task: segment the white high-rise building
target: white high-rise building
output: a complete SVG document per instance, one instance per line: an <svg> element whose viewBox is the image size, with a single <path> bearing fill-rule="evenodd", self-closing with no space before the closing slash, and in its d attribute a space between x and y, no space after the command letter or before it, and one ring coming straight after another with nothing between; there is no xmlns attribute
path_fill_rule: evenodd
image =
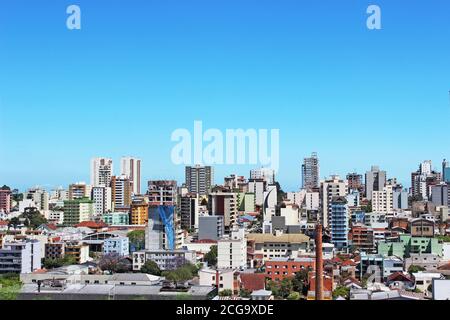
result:
<svg viewBox="0 0 450 320"><path fill-rule="evenodd" d="M94 215L98 216L103 214L112 210L112 191L111 187L93 187L91 193L91 199L93 200L94 204Z"/></svg>
<svg viewBox="0 0 450 320"><path fill-rule="evenodd" d="M245 232L243 228L234 227L232 231L230 237L220 239L218 242L217 247L218 252L217 257L217 265L218 269L238 269L243 270L247 268L247 242L245 236Z"/></svg>
<svg viewBox="0 0 450 320"><path fill-rule="evenodd" d="M383 189L382 191L372 191L372 210L373 212L382 213L391 213L394 211L393 202L393 189L392 185L386 185Z"/></svg>
<svg viewBox="0 0 450 320"><path fill-rule="evenodd" d="M257 169L252 169L250 172L250 179L262 179L269 185L271 185L275 183L275 170L268 168L261 168Z"/></svg>
<svg viewBox="0 0 450 320"><path fill-rule="evenodd" d="M112 159L106 158L93 158L91 161L91 170L90 174L91 184L92 187L110 187L111 179L113 172L113 164Z"/></svg>
<svg viewBox="0 0 450 320"><path fill-rule="evenodd" d="M127 176L132 184L132 193L136 195L140 194L141 188L141 160L137 158L131 157L123 157L121 160L121 174Z"/></svg>

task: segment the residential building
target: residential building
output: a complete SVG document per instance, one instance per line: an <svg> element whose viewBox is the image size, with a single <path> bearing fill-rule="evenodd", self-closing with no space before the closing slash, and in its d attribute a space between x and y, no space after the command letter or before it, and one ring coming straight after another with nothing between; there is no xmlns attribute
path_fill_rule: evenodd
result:
<svg viewBox="0 0 450 320"><path fill-rule="evenodd" d="M41 268L42 251L40 241L36 240L24 240L22 241L4 241L2 250L0 248L0 274L11 273L31 273Z"/></svg>
<svg viewBox="0 0 450 320"><path fill-rule="evenodd" d="M145 263L145 262L150 260L155 262L161 270L174 270L188 263L195 264L196 262L196 255L195 251L183 250L145 250L143 251L139 251L133 252L132 258L133 260L133 271L139 271Z"/></svg>
<svg viewBox="0 0 450 320"><path fill-rule="evenodd" d="M109 187L93 187L91 191L91 198L94 204L94 214L95 216L99 216L107 212L110 212L112 208L112 189Z"/></svg>
<svg viewBox="0 0 450 320"><path fill-rule="evenodd" d="M333 197L332 199L331 206L330 225L331 241L337 249L341 249L348 246L349 219L348 205L345 197Z"/></svg>
<svg viewBox="0 0 450 320"><path fill-rule="evenodd" d="M93 201L86 198L78 198L80 199L70 200L64 201L64 226L72 226L80 223L84 221L88 221L92 220L93 212Z"/></svg>
<svg viewBox="0 0 450 320"><path fill-rule="evenodd" d="M236 193L224 190L218 190L210 193L208 203L208 210L210 215L218 215L223 216L223 220L226 230L230 230L233 225L237 222L238 209L237 204L237 195Z"/></svg>
<svg viewBox="0 0 450 320"><path fill-rule="evenodd" d="M141 160L137 158L133 157L121 157L121 175L125 175L129 180L131 184L131 190L132 194L136 195L141 194Z"/></svg>
<svg viewBox="0 0 450 320"><path fill-rule="evenodd" d="M275 170L268 168L261 168L257 169L252 169L250 172L250 179L261 179L265 181L267 185L275 184Z"/></svg>
<svg viewBox="0 0 450 320"><path fill-rule="evenodd" d="M355 190L359 192L361 194L363 194L365 190L364 181L363 183L363 178L362 174L359 174L355 172L347 174L346 178L348 185L348 190L350 193L350 190Z"/></svg>
<svg viewBox="0 0 450 320"><path fill-rule="evenodd" d="M265 261L265 273L266 277L273 281L279 281L285 278L290 277L295 277L296 273L302 270L315 270L315 257L298 257L294 258L284 257L282 258L276 258L269 260Z"/></svg>
<svg viewBox="0 0 450 320"><path fill-rule="evenodd" d="M434 222L422 218L418 218L411 221L410 226L410 232L411 236L416 237L434 237L435 234L434 229Z"/></svg>
<svg viewBox="0 0 450 320"><path fill-rule="evenodd" d="M129 211L131 205L132 197L131 199L132 191L132 186L130 181L128 177L124 175L119 176L113 176L111 179L112 198L113 206L112 210L121 211Z"/></svg>
<svg viewBox="0 0 450 320"><path fill-rule="evenodd" d="M439 206L450 206L450 191L447 184L445 183L441 183L431 187L431 200L434 205Z"/></svg>
<svg viewBox="0 0 450 320"><path fill-rule="evenodd" d="M326 229L329 225L329 221L331 214L331 204L334 197L346 197L347 186L345 181L341 179L338 175L333 175L328 179L321 182L322 209L322 213L321 222Z"/></svg>
<svg viewBox="0 0 450 320"><path fill-rule="evenodd" d="M365 187L366 195L367 199L372 200L372 197L373 191L382 191L384 187L386 184L386 171L381 171L378 166L372 166L370 171L367 171L365 175Z"/></svg>
<svg viewBox="0 0 450 320"><path fill-rule="evenodd" d="M106 158L92 158L91 161L91 168L90 177L91 181L90 182L93 187L108 187L111 185L111 181L113 174L113 164L112 159Z"/></svg>
<svg viewBox="0 0 450 320"><path fill-rule="evenodd" d="M450 183L450 162L445 159L444 159L442 163L442 181L446 183Z"/></svg>
<svg viewBox="0 0 450 320"><path fill-rule="evenodd" d="M181 227L187 230L196 229L199 227L199 200L196 194L189 193L183 196L180 196L180 207L179 207L181 219Z"/></svg>
<svg viewBox="0 0 450 320"><path fill-rule="evenodd" d="M214 183L214 169L210 166L203 166L197 165L195 166L187 166L185 169L185 182L189 192L199 194L199 196L206 196L209 192Z"/></svg>
<svg viewBox="0 0 450 320"><path fill-rule="evenodd" d="M213 240L217 241L219 239L224 236L224 225L223 216L217 215L215 216L203 216L199 217L198 238L200 240Z"/></svg>
<svg viewBox="0 0 450 320"><path fill-rule="evenodd" d="M43 189L37 187L35 188L29 189L28 191L24 193L24 199L32 200L36 206L37 209L41 211L48 211L49 209L49 193Z"/></svg>
<svg viewBox="0 0 450 320"><path fill-rule="evenodd" d="M318 188L319 184L320 169L319 168L319 161L317 153L313 152L310 157L304 159L302 166L302 188L310 191L316 188Z"/></svg>
<svg viewBox="0 0 450 320"><path fill-rule="evenodd" d="M231 269L220 269L216 270L214 269L204 268L199 271L199 282L200 286L212 286L217 288L219 292L225 290L231 290L235 294L239 294L239 285L238 274L235 270Z"/></svg>
<svg viewBox="0 0 450 320"><path fill-rule="evenodd" d="M8 189L0 189L0 212L7 213L9 213L11 210L11 191Z"/></svg>
<svg viewBox="0 0 450 320"><path fill-rule="evenodd" d="M246 269L247 265L247 242L245 237L244 228L236 228L232 230L230 237L223 238L218 241L218 245L217 266L220 269L238 269L242 270Z"/></svg>
<svg viewBox="0 0 450 320"><path fill-rule="evenodd" d="M81 243L82 242L67 242L65 245L65 255L72 256L75 260L77 264L82 264L90 260L89 253L89 245Z"/></svg>
<svg viewBox="0 0 450 320"><path fill-rule="evenodd" d="M149 203L152 205L176 205L177 201L177 182L173 180L157 180L155 181L148 181L148 189L147 194L149 198Z"/></svg>
<svg viewBox="0 0 450 320"><path fill-rule="evenodd" d="M432 170L432 163L430 159L421 163L418 170L411 174L411 191L412 195L416 197L420 197L424 200L427 200L431 198L431 186L438 185L441 181L441 173Z"/></svg>
<svg viewBox="0 0 450 320"><path fill-rule="evenodd" d="M64 258L65 254L65 246L64 242L49 242L45 244L45 258L48 259L59 259Z"/></svg>
<svg viewBox="0 0 450 320"><path fill-rule="evenodd" d="M248 244L255 255L260 255L263 259L265 261L276 258L285 257L290 257L294 258L306 254L309 249L309 237L301 233L295 234L281 234L275 235L266 233L262 234L258 233L249 233L247 236Z"/></svg>
<svg viewBox="0 0 450 320"><path fill-rule="evenodd" d="M106 224L112 226L129 225L129 219L130 215L128 213L122 212L112 212L110 213L106 213L102 215L102 221Z"/></svg>
<svg viewBox="0 0 450 320"><path fill-rule="evenodd" d="M266 184L264 180L262 179L249 179L248 186L248 192L253 193L255 196L255 205L260 207L263 205L264 199L264 193Z"/></svg>
<svg viewBox="0 0 450 320"><path fill-rule="evenodd" d="M149 214L148 212L149 206L148 202L143 199L133 199L131 206L131 211L130 224L135 225L143 225L147 224L148 220L148 216Z"/></svg>
<svg viewBox="0 0 450 320"><path fill-rule="evenodd" d="M105 255L112 254L116 254L120 256L128 256L129 254L129 241L128 237L110 237L112 238L105 239L103 245L103 252Z"/></svg>
<svg viewBox="0 0 450 320"><path fill-rule="evenodd" d="M91 196L91 186L86 184L85 182L76 182L78 183L70 184L69 187L68 200L74 200L82 198L90 198Z"/></svg>
<svg viewBox="0 0 450 320"><path fill-rule="evenodd" d="M444 279L444 277L441 273L425 272L416 272L418 273L413 273L413 277L415 278L415 287L422 292L432 291L431 285L434 279L435 280Z"/></svg>
<svg viewBox="0 0 450 320"><path fill-rule="evenodd" d="M393 190L391 185L386 185L386 186L381 189L383 190L377 191L372 191L372 209L374 212L385 213L391 213L394 211L393 204Z"/></svg>

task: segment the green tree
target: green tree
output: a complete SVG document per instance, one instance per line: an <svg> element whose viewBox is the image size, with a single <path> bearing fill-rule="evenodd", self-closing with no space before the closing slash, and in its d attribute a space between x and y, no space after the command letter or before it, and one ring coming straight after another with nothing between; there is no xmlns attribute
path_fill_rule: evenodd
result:
<svg viewBox="0 0 450 320"><path fill-rule="evenodd" d="M20 217L25 220L24 221L24 225L33 229L35 229L41 225L47 223L47 219L35 208L25 208L24 212Z"/></svg>
<svg viewBox="0 0 450 320"><path fill-rule="evenodd" d="M312 268L307 268L301 270L297 272L292 280L293 290L302 294L305 295L307 294L307 290L308 274L311 269Z"/></svg>
<svg viewBox="0 0 450 320"><path fill-rule="evenodd" d="M292 278L285 278L281 280L279 284L279 294L281 298L287 298L289 295L293 290Z"/></svg>
<svg viewBox="0 0 450 320"><path fill-rule="evenodd" d="M299 300L301 296L299 292L294 292L296 291L292 292L288 295L287 300Z"/></svg>
<svg viewBox="0 0 450 320"><path fill-rule="evenodd" d="M239 296L243 298L250 298L251 296L251 291L246 289L241 289L239 292Z"/></svg>
<svg viewBox="0 0 450 320"><path fill-rule="evenodd" d="M205 253L204 259L208 264L210 266L215 266L217 263L217 245L213 245L215 246L211 246L210 250L206 255Z"/></svg>
<svg viewBox="0 0 450 320"><path fill-rule="evenodd" d="M4 274L0 276L0 300L13 300L17 299L18 294L19 294L22 287L22 284L18 275L16 274Z"/></svg>
<svg viewBox="0 0 450 320"><path fill-rule="evenodd" d="M233 293L232 290L228 289L225 289L219 292L219 296L223 297L228 296L232 296Z"/></svg>
<svg viewBox="0 0 450 320"><path fill-rule="evenodd" d="M408 273L412 274L415 273L422 271L426 271L427 270L423 267L416 265L411 265L408 269Z"/></svg>
<svg viewBox="0 0 450 320"><path fill-rule="evenodd" d="M74 256L70 255L65 255L64 257L60 258L53 258L55 259L49 258L44 258L42 262L44 268L47 269L59 268L60 267L70 265L77 264L76 258Z"/></svg>
<svg viewBox="0 0 450 320"><path fill-rule="evenodd" d="M161 275L161 271L156 262L152 261L153 260L149 260L145 262L140 271L143 273L159 276Z"/></svg>
<svg viewBox="0 0 450 320"><path fill-rule="evenodd" d="M350 289L344 286L338 286L333 292L333 298L336 299L338 297L343 297L347 299L349 298Z"/></svg>

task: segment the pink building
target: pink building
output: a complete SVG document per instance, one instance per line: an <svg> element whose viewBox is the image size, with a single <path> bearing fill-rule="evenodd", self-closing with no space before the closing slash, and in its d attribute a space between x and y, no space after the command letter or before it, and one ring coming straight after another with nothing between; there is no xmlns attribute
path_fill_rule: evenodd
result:
<svg viewBox="0 0 450 320"><path fill-rule="evenodd" d="M0 211L2 211L6 213L9 213L11 208L11 191L9 190L0 189Z"/></svg>

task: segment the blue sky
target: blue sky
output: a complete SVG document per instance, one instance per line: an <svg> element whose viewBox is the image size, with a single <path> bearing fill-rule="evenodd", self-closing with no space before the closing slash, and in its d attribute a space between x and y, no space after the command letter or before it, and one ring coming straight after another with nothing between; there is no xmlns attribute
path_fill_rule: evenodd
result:
<svg viewBox="0 0 450 320"><path fill-rule="evenodd" d="M193 120L202 120L205 128L255 128L280 128L280 170L277 178L285 189L294 190L300 186L300 165L303 157L318 151L321 163L321 177L337 172L343 176L350 171L366 172L375 163L408 186L410 173L422 160L431 159L437 169L444 157L450 158L448 126L450 118L450 2L441 0L402 1L324 0L319 1L279 0L139 0L53 1L4 0L0 4L0 183L23 189L37 184L51 187L89 179L89 158L96 156L113 157L118 172L120 156L135 155L143 159L143 179L171 178L183 181L184 167L171 164L170 152L174 144L170 139L171 132L179 127L193 130ZM371 31L366 28L366 9L369 4L378 4L382 11L382 30ZM72 4L80 5L82 14L82 30L71 31L66 28L66 7ZM234 172L248 176L249 166L224 166L216 166L216 182L221 182L224 175Z"/></svg>

